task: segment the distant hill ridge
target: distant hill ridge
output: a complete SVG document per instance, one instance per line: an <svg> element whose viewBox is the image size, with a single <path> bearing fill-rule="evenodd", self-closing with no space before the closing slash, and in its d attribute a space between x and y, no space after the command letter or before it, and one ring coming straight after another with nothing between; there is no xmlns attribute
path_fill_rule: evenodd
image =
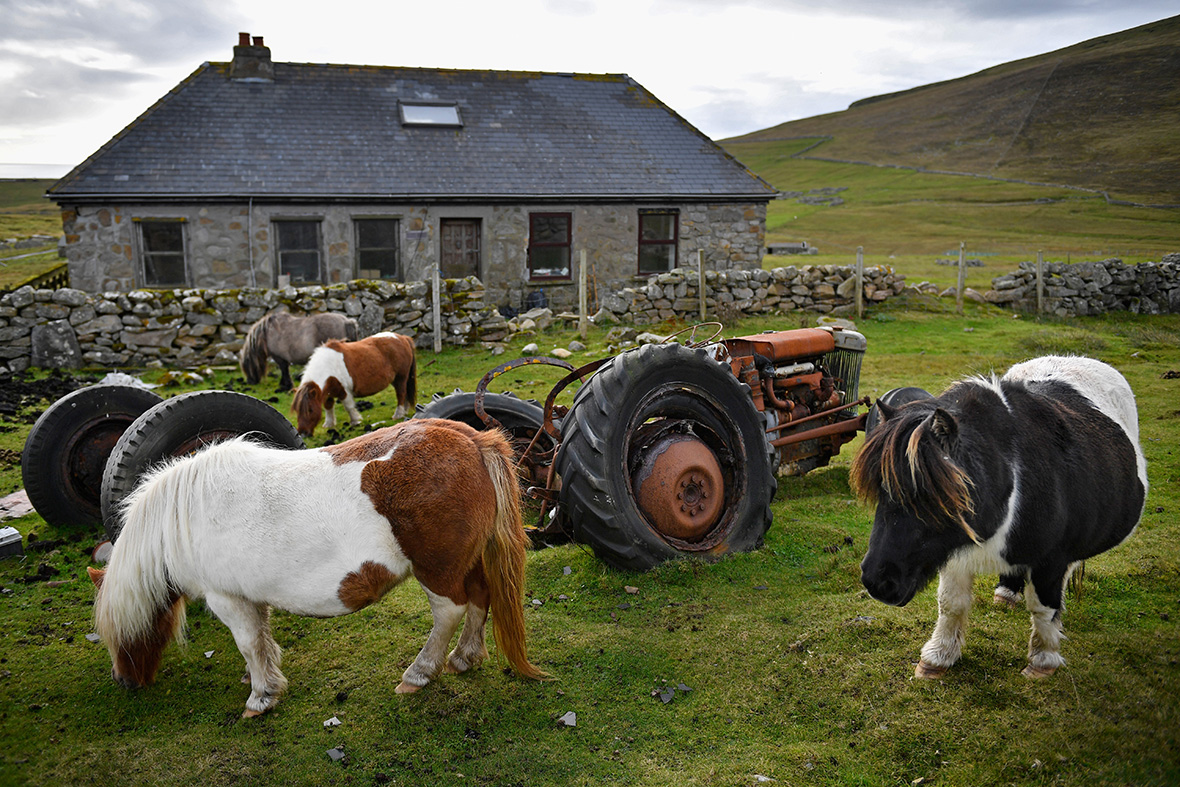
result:
<svg viewBox="0 0 1180 787"><path fill-rule="evenodd" d="M847 110L793 121L725 141L746 142L812 137L828 139L805 155L821 158L959 172L1066 185L1108 192L1123 198L1152 203L1180 203L1180 15L1044 54L992 67L975 74L854 102Z"/></svg>

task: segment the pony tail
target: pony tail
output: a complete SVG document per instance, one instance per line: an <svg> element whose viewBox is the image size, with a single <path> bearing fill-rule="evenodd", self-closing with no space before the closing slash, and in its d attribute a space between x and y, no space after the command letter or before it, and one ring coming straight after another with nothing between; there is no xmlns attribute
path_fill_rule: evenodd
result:
<svg viewBox="0 0 1180 787"><path fill-rule="evenodd" d="M271 315L266 315L249 329L240 352L240 367L248 384L257 384L266 374L269 366L267 334L271 319Z"/></svg>
<svg viewBox="0 0 1180 787"><path fill-rule="evenodd" d="M416 385L416 351L411 340L410 349L410 353L411 357L406 388L408 410L412 416L416 403L417 392Z"/></svg>
<svg viewBox="0 0 1180 787"><path fill-rule="evenodd" d="M512 450L500 429L476 433L472 438L480 451L494 486L496 499L496 515L492 534L484 550L483 565L488 581L495 643L517 673L526 678L543 679L548 675L528 661L523 607L526 542L520 510L520 491L512 459Z"/></svg>

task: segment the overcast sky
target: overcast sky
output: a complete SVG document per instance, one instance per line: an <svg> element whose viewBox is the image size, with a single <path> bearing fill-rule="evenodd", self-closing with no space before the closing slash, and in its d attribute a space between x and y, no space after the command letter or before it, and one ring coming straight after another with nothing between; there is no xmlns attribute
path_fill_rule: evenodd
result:
<svg viewBox="0 0 1180 787"><path fill-rule="evenodd" d="M1177 0L844 0L826 10L813 0L449 0L438 2L371 0L0 0L0 177L58 177L83 160L206 61L229 61L240 31L263 36L275 61L595 73L627 73L711 138L721 139L796 119L845 109L854 100L960 76L1176 15Z"/></svg>

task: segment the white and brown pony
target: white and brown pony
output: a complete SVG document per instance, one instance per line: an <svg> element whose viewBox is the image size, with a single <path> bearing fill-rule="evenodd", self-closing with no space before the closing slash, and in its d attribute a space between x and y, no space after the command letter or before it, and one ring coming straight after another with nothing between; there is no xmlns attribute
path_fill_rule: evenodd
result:
<svg viewBox="0 0 1180 787"><path fill-rule="evenodd" d="M286 391L293 387L289 368L291 364L304 365L314 350L325 342L334 339L354 341L359 337L357 321L336 313L322 313L300 316L281 311L267 314L250 327L239 355L241 370L248 384L256 384L265 377L268 369L268 360L273 358L281 373L279 390Z"/></svg>
<svg viewBox="0 0 1180 787"><path fill-rule="evenodd" d="M526 547L511 445L500 430L479 431L458 422L423 418L384 428L335 446L297 451L272 448L239 438L212 446L154 471L129 496L124 509L125 524L105 571L89 569L97 590L95 608L96 630L112 656L114 679L130 689L153 683L166 644L183 636L186 600L204 597L210 610L228 626L246 662L251 689L244 716L255 716L273 708L288 682L280 671L280 649L269 628L270 606L311 617L343 616L373 603L412 573L427 593L434 624L425 644L395 690L399 693L415 692L444 670L461 674L486 659L485 624L490 609L497 647L523 677L540 678L545 674L528 660L522 608ZM447 646L462 622L463 630L448 656Z"/></svg>
<svg viewBox="0 0 1180 787"><path fill-rule="evenodd" d="M1045 678L1065 663L1060 651L1064 585L1078 563L1117 546L1133 532L1142 515L1148 483L1133 392L1123 377L1112 367L1089 358L1048 356L1015 365L1001 379L976 377L956 382L940 395L891 408L878 402L881 419L852 464L851 481L860 497L877 505L868 551L862 563L862 583L875 599L902 607L938 573L938 620L916 668L917 677L940 678L960 657L976 572L1001 574L1006 586L1028 583L1024 598L1032 620L1026 677Z"/></svg>
<svg viewBox="0 0 1180 787"><path fill-rule="evenodd" d="M400 418L415 407L416 399L416 365L414 344L411 338L396 333L382 332L355 342L330 341L313 352L301 376L301 383L294 395L291 408L297 417L297 430L302 435L311 436L323 416L325 428L332 429L336 427L335 406L337 401L342 403L353 425L359 425L362 420L354 399L377 394L392 384L395 388L398 404L393 418Z"/></svg>

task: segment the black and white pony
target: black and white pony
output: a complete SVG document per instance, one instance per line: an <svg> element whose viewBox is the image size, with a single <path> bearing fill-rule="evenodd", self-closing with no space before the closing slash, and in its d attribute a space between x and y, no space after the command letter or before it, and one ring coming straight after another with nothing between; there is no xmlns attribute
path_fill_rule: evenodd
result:
<svg viewBox="0 0 1180 787"><path fill-rule="evenodd" d="M1024 599L1033 621L1026 677L1047 677L1064 663L1060 650L1064 583L1076 565L1123 542L1140 521L1147 489L1146 463L1138 440L1137 413L1133 393L1125 379L1110 366L1089 358L1048 356L1017 364L1002 379L978 377L957 381L938 397L915 400L896 408L880 406L880 421L853 462L850 481L861 498L877 505L868 551L862 563L862 583L874 598L892 605L904 606L938 573L939 619L915 669L918 677L939 678L960 657L976 572L989 572L1028 581Z"/></svg>

